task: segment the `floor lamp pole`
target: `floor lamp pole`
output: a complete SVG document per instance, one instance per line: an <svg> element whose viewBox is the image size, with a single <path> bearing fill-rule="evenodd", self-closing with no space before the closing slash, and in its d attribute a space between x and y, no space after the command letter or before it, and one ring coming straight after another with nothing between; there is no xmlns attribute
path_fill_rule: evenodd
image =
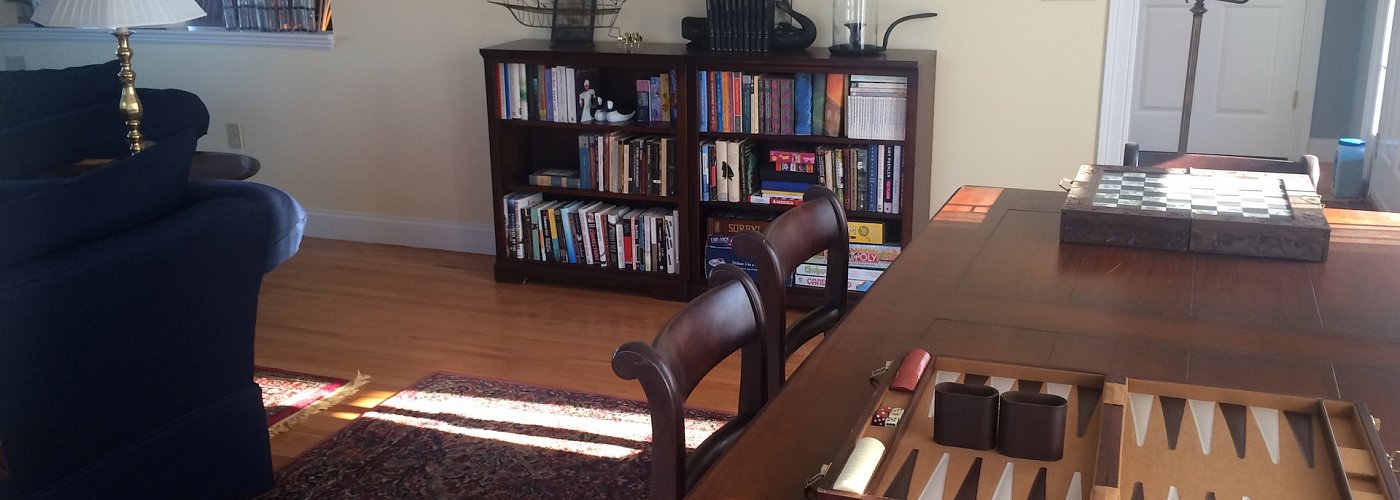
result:
<svg viewBox="0 0 1400 500"><path fill-rule="evenodd" d="M1198 60L1203 16L1208 11L1205 7L1205 0L1195 0L1195 4L1190 10L1193 15L1193 19L1185 83L1183 104L1179 134L1178 154L1186 154L1188 145ZM1249 0L1221 0L1236 4L1244 4Z"/></svg>

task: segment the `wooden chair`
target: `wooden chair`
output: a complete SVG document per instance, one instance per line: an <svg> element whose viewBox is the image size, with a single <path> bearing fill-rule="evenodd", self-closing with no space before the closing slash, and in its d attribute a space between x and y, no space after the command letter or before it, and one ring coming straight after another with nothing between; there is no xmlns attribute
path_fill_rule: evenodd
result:
<svg viewBox="0 0 1400 500"><path fill-rule="evenodd" d="M832 329L848 311L848 291L849 236L846 217L840 202L831 191L821 186L813 186L805 192L803 205L789 210L773 221L762 234L748 229L735 236L733 246L736 256L753 262L758 272L758 282L771 334L780 340L781 357L769 360L782 367L792 354L811 339ZM826 283L821 304L790 326L786 325L786 281L803 262L824 251L826 252ZM770 384L780 388L784 381L783 370L779 369Z"/></svg>
<svg viewBox="0 0 1400 500"><path fill-rule="evenodd" d="M1168 168L1191 168L1213 170L1228 170L1262 172L1306 174L1312 179L1313 185L1317 186L1320 180L1320 166L1317 157L1310 155L1304 155L1296 161L1277 159L1238 156L1144 151L1139 151L1139 145L1135 143L1126 143L1124 147L1124 155L1123 166L1134 166Z"/></svg>
<svg viewBox="0 0 1400 500"><path fill-rule="evenodd" d="M746 273L731 264L718 266L710 278L711 289L690 302L661 329L652 343L630 342L619 347L612 356L613 371L625 380L639 380L646 394L653 430L650 499L680 499L710 466L734 441L775 391L767 387L768 371L781 372L781 367L767 364L769 351L777 351L776 338L766 335L765 314L755 285ZM702 378L722 361L736 351L741 353L741 371L738 415L708 438L687 459L684 432L684 403Z"/></svg>

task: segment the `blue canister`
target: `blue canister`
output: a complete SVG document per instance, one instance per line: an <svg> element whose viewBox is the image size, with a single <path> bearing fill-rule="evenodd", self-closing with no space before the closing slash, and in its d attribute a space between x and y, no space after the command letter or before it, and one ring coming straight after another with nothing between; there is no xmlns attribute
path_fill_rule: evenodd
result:
<svg viewBox="0 0 1400 500"><path fill-rule="evenodd" d="M1333 196L1340 198L1359 198L1363 196L1363 183L1365 150L1366 142L1358 138L1340 138L1338 143L1332 178L1333 183L1332 190Z"/></svg>

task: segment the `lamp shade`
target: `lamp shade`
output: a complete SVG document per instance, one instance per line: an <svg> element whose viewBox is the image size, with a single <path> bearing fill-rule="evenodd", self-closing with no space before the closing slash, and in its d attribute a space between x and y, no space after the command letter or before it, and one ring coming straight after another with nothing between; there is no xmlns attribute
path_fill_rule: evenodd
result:
<svg viewBox="0 0 1400 500"><path fill-rule="evenodd" d="M88 28L118 28L162 25L182 22L205 16L206 12L193 0L46 0L39 4L32 16L32 21L46 26Z"/></svg>

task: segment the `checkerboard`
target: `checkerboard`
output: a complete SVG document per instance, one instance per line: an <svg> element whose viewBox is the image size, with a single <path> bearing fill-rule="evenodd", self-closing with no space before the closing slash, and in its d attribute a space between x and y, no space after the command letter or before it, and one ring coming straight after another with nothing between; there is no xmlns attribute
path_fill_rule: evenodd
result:
<svg viewBox="0 0 1400 500"><path fill-rule="evenodd" d="M1133 208L1146 211L1191 213L1197 215L1215 215L1265 219L1273 217L1291 219L1292 212L1280 181L1276 179L1230 179L1218 177L1202 177L1166 172L1105 172L1100 178L1093 197L1092 206L1108 208Z"/></svg>

